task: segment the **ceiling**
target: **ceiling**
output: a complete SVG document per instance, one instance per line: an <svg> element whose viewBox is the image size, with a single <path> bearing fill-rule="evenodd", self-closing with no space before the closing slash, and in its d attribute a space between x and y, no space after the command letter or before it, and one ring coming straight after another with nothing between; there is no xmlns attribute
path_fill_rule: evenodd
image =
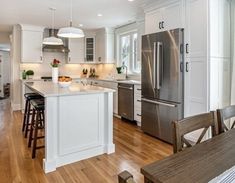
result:
<svg viewBox="0 0 235 183"><path fill-rule="evenodd" d="M114 27L122 25L135 20L137 16L143 12L143 6L148 3L152 2L157 0L134 0L132 3L127 0L73 0L73 22L74 26L79 26L79 24L84 24L83 29L95 29L103 27ZM56 7L55 18L55 27L58 28L68 26L70 14L70 0L1 0L0 23L0 31L11 31L12 26L15 24L27 24L43 26L47 27L51 27L51 19L52 13L49 9L49 7ZM101 13L103 16L98 18L97 13Z"/></svg>

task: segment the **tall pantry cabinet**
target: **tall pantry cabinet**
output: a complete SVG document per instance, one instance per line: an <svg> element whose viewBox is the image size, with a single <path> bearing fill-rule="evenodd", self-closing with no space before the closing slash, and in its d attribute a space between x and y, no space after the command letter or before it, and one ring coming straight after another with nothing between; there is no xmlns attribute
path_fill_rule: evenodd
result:
<svg viewBox="0 0 235 183"><path fill-rule="evenodd" d="M170 0L169 2L161 1L145 8L145 26L146 34L163 31L176 28L184 28L184 69L185 76L184 87L185 94L184 101L184 116L186 117L206 112L229 105L230 99L230 0ZM172 16L166 14L171 14L172 11Z"/></svg>

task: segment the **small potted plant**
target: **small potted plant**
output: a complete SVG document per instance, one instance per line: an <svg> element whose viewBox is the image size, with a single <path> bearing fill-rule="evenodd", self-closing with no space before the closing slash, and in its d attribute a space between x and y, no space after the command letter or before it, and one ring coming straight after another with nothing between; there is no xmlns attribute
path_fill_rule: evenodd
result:
<svg viewBox="0 0 235 183"><path fill-rule="evenodd" d="M26 75L28 79L33 79L34 71L32 70L28 70L27 72L26 70Z"/></svg>
<svg viewBox="0 0 235 183"><path fill-rule="evenodd" d="M58 71L59 73L58 69L60 62L59 60L55 59L51 62L52 70L52 82L54 83L58 83Z"/></svg>

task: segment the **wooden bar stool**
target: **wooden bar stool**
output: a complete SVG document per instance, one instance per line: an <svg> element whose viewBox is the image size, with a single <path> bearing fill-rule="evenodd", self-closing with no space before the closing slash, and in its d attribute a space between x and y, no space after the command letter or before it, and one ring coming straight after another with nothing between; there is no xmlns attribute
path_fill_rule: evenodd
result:
<svg viewBox="0 0 235 183"><path fill-rule="evenodd" d="M29 125L30 117L32 113L30 102L33 99L40 99L44 98L40 95L36 93L26 93L25 95L24 93L25 101L26 99L25 106L24 115L22 128L22 132L25 132L25 138L27 138L27 136L29 129Z"/></svg>
<svg viewBox="0 0 235 183"><path fill-rule="evenodd" d="M31 146L33 140L32 154L32 158L35 158L36 154L36 150L39 149L44 148L44 146L37 146L37 140L40 139L44 138L44 136L38 136L38 130L43 130L44 128L44 99L34 99L30 101L30 103L33 109L31 121L30 128L29 139L28 143L28 147L32 147Z"/></svg>

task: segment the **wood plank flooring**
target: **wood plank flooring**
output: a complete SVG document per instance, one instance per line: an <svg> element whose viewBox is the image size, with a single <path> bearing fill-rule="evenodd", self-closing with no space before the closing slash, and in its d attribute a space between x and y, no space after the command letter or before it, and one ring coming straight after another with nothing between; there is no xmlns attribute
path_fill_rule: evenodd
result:
<svg viewBox="0 0 235 183"><path fill-rule="evenodd" d="M114 118L114 142L116 146L116 152L110 155L102 155L85 160L58 168L55 172L44 174L42 167L42 161L44 154L43 148L38 152L35 160L31 159L31 151L27 146L27 141L23 136L21 130L21 125L22 115L20 111L16 112L10 112L10 105L8 100L0 100L0 182L3 183L107 183L118 183L117 175L123 170L127 170L134 175L136 182L143 183L143 177L140 171L141 167L152 162L163 158L172 154L172 146L149 136L141 132L139 128L129 123L121 121L120 119Z"/></svg>

